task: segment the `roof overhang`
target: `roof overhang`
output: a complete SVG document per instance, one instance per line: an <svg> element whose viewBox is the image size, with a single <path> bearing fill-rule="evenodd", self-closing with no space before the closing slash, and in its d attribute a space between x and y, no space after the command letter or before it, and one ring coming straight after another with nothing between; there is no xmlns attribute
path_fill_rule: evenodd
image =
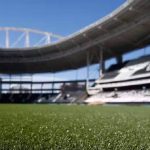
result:
<svg viewBox="0 0 150 150"><path fill-rule="evenodd" d="M91 63L92 64L99 62L100 51L103 50L104 60L109 59L113 57L117 57L132 51L148 46L150 43L150 5L149 0L131 0L126 2L116 10L107 16L98 21L91 25L63 39L58 42L51 45L47 45L42 47L29 48L19 49L0 49L0 73L30 73L55 72L62 71L84 67L86 64L86 55L88 50L92 58Z"/></svg>

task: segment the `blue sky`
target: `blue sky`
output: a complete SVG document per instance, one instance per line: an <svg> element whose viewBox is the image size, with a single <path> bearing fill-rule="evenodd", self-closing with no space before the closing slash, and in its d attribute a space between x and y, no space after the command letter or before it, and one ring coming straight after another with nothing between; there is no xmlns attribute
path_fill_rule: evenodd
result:
<svg viewBox="0 0 150 150"><path fill-rule="evenodd" d="M39 30L51 32L65 36L77 31L82 28L94 22L113 11L115 9L122 4L126 0L0 0L0 26L5 27L5 26L16 27L23 27L37 29ZM67 79L84 78L86 73L85 68L77 71L72 71L65 73L60 73L53 75L54 74L46 75L47 79L51 79L55 77L57 79L66 79L67 75ZM98 66L96 65L92 67L91 68L91 78L97 78L98 76ZM141 55L143 53L138 51L137 55ZM134 55L129 55L126 57L130 57Z"/></svg>
<svg viewBox="0 0 150 150"><path fill-rule="evenodd" d="M123 3L126 0L0 0L0 26L7 26L24 27L31 28L57 33L63 35L67 35L72 33L95 21L109 13Z"/></svg>

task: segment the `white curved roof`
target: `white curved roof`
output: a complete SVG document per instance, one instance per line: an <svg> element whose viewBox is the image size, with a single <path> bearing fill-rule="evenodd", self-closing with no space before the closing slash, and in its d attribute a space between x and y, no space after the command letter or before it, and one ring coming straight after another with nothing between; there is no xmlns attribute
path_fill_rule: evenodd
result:
<svg viewBox="0 0 150 150"><path fill-rule="evenodd" d="M48 72L56 72L65 70L74 69L85 66L86 64L86 54L88 50L89 52L93 59L92 59L91 63L99 62L99 58L100 52L103 48L104 56L105 60L110 58L119 56L129 52L146 46L150 44L150 5L149 0L131 0L126 2L116 10L107 16L94 23L75 33L51 45L47 45L42 47L29 48L19 49L0 49L0 73L25 73Z"/></svg>

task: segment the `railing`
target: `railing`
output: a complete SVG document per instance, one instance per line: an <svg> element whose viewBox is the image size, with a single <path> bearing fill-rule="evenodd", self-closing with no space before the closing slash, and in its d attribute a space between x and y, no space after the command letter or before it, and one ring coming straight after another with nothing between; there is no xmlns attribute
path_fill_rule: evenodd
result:
<svg viewBox="0 0 150 150"><path fill-rule="evenodd" d="M62 88L62 86L73 84L78 85L86 85L86 80L78 80L62 81L2 81L4 80L0 81L0 92L3 93L32 93L36 93L43 94L41 93L57 94L61 92ZM91 83L92 83L96 80L94 79L92 79L88 81Z"/></svg>

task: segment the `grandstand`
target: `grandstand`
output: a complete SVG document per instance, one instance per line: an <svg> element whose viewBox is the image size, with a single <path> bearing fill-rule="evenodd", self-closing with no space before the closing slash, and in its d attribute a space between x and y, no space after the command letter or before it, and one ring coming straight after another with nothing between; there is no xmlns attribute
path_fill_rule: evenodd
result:
<svg viewBox="0 0 150 150"><path fill-rule="evenodd" d="M146 103L150 102L150 56L143 56L143 57L123 63L123 64L116 65L112 65L106 72L103 76L103 77L97 80L95 86L90 89L96 92L91 94L96 94L87 100L86 102L101 103Z"/></svg>
<svg viewBox="0 0 150 150"><path fill-rule="evenodd" d="M87 97L86 91L85 86L86 88L86 80L81 80L75 81L77 80L63 81L18 81L20 80L14 81L3 81L2 79L1 83L2 89L1 87L0 94L0 103L46 103L71 103L69 102L75 103L80 101ZM71 85L77 85L73 89ZM95 81L93 80L88 81L92 83ZM69 98L68 96L69 94Z"/></svg>
<svg viewBox="0 0 150 150"><path fill-rule="evenodd" d="M49 84L47 83L29 81L31 82L23 81L22 82L16 81L1 81L2 86L0 102L48 102L63 103L78 102L84 98L86 103L117 103L142 102L146 103L150 101L149 91L150 85L150 56L146 56L130 61L123 62L123 55L137 50L149 46L150 42L150 4L148 0L129 0L113 12L107 16L71 35L64 37L50 33L28 29L4 28L0 28L6 32L6 46L0 48L0 72L4 74L44 73L46 72L53 73L75 69L87 66L87 79L82 82L86 83L84 90L78 89L66 91L64 95L61 89L54 88L54 84L59 82L51 82L52 89L44 89L42 84ZM10 47L9 33L13 30L25 33L25 39L26 47ZM100 77L91 88L89 85L89 65L100 63ZM44 45L37 45L31 46L29 41L30 31L39 34L44 34L44 40L46 35L46 41ZM117 60L117 64L111 66L109 69L105 70L105 61L114 58ZM5 89L3 88L3 84L13 85L12 84L22 85L17 89ZM23 93L22 84L30 84L30 89L23 90L28 92ZM33 89L32 84L41 84L41 89ZM60 39L54 42L50 42L50 36ZM85 95L85 89L87 90L87 94L92 97L88 98ZM20 93L11 92L18 90ZM13 44L15 45L20 38ZM65 83L62 80L60 84ZM78 83L79 81L70 81Z"/></svg>

